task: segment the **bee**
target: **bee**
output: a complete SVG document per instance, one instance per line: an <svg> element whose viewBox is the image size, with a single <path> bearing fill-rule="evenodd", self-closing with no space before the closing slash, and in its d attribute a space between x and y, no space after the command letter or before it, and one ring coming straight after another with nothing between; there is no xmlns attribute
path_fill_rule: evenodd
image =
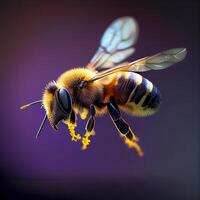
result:
<svg viewBox="0 0 200 200"><path fill-rule="evenodd" d="M186 56L186 48L176 48L164 51L160 53L131 62L124 62L125 59L135 52L135 48L132 46L136 43L138 36L138 25L135 19L131 17L121 17L112 22L108 27L101 38L100 46L90 62L84 67L76 68L66 71L58 77L57 81L53 81L47 84L43 94L42 99L22 106L21 110L38 103L43 105L45 112L45 116L38 130L36 137L37 139L41 131L43 126L48 119L54 130L58 130L58 123L62 122L67 125L71 136L71 140L76 142L81 140L83 150L87 149L90 142L90 137L94 135L95 117L102 116L108 111L111 119L125 143L130 148L135 149L139 156L143 156L143 152L139 144L139 140L125 120L121 117L121 111L128 113L133 116L149 116L157 112L160 106L161 100L161 94L155 85L151 82L137 73L152 70L161 70L169 67L175 63L182 61ZM88 118L85 128L85 132L84 137L76 133L75 128L77 125L77 115L83 120Z"/></svg>

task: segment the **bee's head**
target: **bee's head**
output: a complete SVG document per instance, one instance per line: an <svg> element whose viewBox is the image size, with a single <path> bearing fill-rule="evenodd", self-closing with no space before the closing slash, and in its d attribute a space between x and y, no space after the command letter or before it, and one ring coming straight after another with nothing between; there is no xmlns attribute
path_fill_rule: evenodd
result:
<svg viewBox="0 0 200 200"><path fill-rule="evenodd" d="M42 100L44 108L45 108L47 116L53 128L57 130L57 125L60 121L64 119L68 119L72 110L72 102L71 97L67 89L63 88L58 88L55 82L50 82L45 89L43 96L43 100Z"/></svg>
<svg viewBox="0 0 200 200"><path fill-rule="evenodd" d="M40 133L43 126L47 118L48 118L50 123L52 127L56 130L58 129L57 126L60 121L68 119L72 111L72 100L70 95L67 89L63 88L58 88L56 84L56 82L52 81L54 82L50 82L45 89L42 100L36 101L26 105L22 106L21 109L24 109L30 106L31 105L38 103L42 103L45 109L46 113L42 123L37 133L36 138L37 138Z"/></svg>

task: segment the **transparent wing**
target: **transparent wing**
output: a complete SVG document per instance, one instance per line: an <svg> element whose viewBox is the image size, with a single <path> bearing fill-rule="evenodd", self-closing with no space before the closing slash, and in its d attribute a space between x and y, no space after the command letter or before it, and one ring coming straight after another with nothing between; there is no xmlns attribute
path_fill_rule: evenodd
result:
<svg viewBox="0 0 200 200"><path fill-rule="evenodd" d="M102 71L102 68L112 67L118 64L124 60L132 54L135 50L132 46L136 43L138 36L138 25L134 18L130 17L122 17L117 19L113 22L111 24L106 30L103 35L101 39L100 46L99 48L90 62L87 66L87 68L98 71Z"/></svg>
<svg viewBox="0 0 200 200"><path fill-rule="evenodd" d="M122 71L137 72L142 72L152 70L161 70L169 67L174 64L183 60L186 56L187 52L185 48L176 48L174 49L166 50L166 51L156 54L152 56L146 57L135 61L123 66L120 66L106 70L97 74L90 80L88 81L94 81L105 77L106 76Z"/></svg>
<svg viewBox="0 0 200 200"><path fill-rule="evenodd" d="M129 64L129 70L131 71L140 72L152 70L161 70L169 67L174 64L183 60L186 56L187 52L186 48L175 48L173 49L167 50L165 51L149 57L144 58L140 60L133 62Z"/></svg>

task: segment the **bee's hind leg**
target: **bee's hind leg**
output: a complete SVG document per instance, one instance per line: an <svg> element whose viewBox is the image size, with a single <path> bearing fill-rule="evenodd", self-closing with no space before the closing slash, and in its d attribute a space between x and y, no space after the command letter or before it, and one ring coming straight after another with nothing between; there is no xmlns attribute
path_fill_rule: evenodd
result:
<svg viewBox="0 0 200 200"><path fill-rule="evenodd" d="M76 115L74 111L73 109L70 115L69 119L62 121L66 124L67 124L69 131L69 132L71 136L71 140L76 142L81 139L81 138L80 134L76 134L75 129L76 125L77 127L76 120Z"/></svg>
<svg viewBox="0 0 200 200"><path fill-rule="evenodd" d="M108 102L107 106L110 116L119 132L121 136L125 138L125 142L129 148L134 148L137 152L139 156L143 156L143 152L140 147L138 143L138 139L132 131L127 123L121 116L121 114L117 104L114 98L115 97L111 97L109 103Z"/></svg>
<svg viewBox="0 0 200 200"><path fill-rule="evenodd" d="M94 105L91 105L90 107L89 118L88 120L85 128L86 132L83 138L82 139L82 148L83 150L87 149L88 145L89 145L90 141L89 137L93 135L95 135L94 129L95 121L95 115L96 113Z"/></svg>

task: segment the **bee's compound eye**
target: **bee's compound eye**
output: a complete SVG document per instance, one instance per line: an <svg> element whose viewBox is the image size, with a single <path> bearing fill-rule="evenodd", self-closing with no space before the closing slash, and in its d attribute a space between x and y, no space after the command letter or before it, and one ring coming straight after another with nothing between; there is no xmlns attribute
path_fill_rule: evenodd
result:
<svg viewBox="0 0 200 200"><path fill-rule="evenodd" d="M62 89L59 89L56 96L57 96L57 100L59 105L64 112L69 113L72 111L72 102L71 97L69 93L65 88L60 88Z"/></svg>

